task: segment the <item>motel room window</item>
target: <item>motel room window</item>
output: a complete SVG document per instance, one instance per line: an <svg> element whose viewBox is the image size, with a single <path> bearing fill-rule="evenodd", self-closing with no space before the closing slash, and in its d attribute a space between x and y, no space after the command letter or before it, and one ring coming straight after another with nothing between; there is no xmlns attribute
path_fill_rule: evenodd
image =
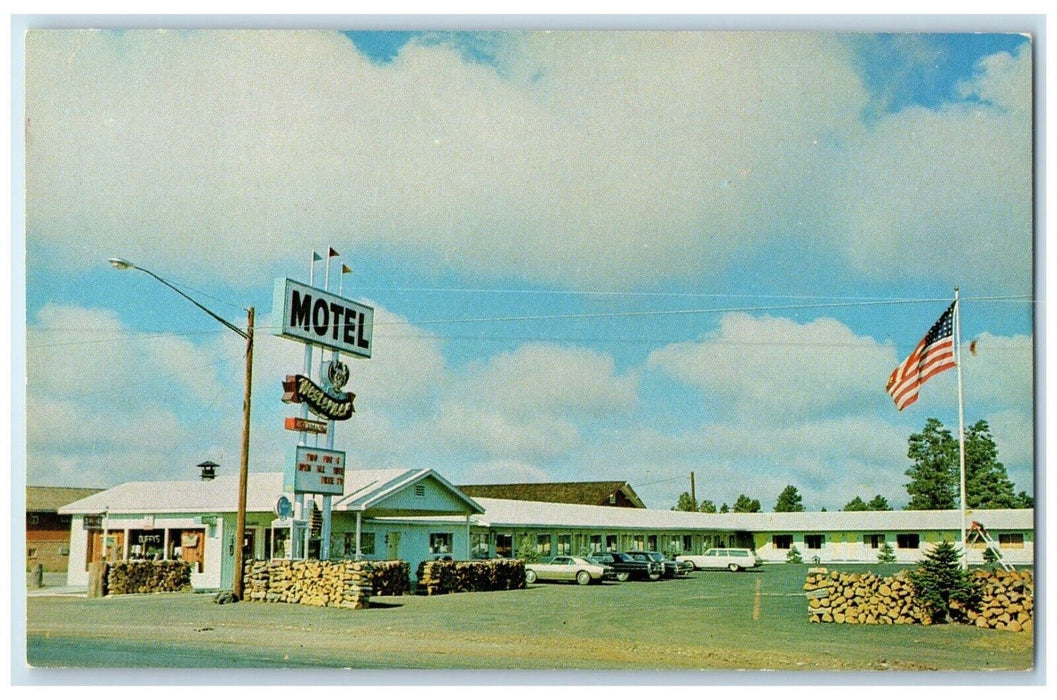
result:
<svg viewBox="0 0 1057 700"><path fill-rule="evenodd" d="M559 555L568 556L572 554L572 549L571 534L560 534L557 538L557 549L556 554Z"/></svg>
<svg viewBox="0 0 1057 700"><path fill-rule="evenodd" d="M373 532L361 532L360 544L361 554L366 555L374 555L376 551L376 534Z"/></svg>
<svg viewBox="0 0 1057 700"><path fill-rule="evenodd" d="M508 534L496 534L495 540L496 542L496 556L508 558L513 557L513 536Z"/></svg>
<svg viewBox="0 0 1057 700"><path fill-rule="evenodd" d="M647 550L652 551L658 550L658 537L655 535L649 535L647 538Z"/></svg>
<svg viewBox="0 0 1057 700"><path fill-rule="evenodd" d="M618 539L617 535L610 534L605 536L605 551L610 552L617 551L618 545Z"/></svg>
<svg viewBox="0 0 1057 700"><path fill-rule="evenodd" d="M692 552L693 542L693 535L682 535L682 552Z"/></svg>
<svg viewBox="0 0 1057 700"><path fill-rule="evenodd" d="M361 532L361 537L360 541L361 549L361 555L367 556L376 554L376 537L374 532ZM343 553L346 558L356 557L355 532L348 532L343 534Z"/></svg>
<svg viewBox="0 0 1057 700"><path fill-rule="evenodd" d="M780 535L772 535L772 545L774 549L788 550L792 548L793 538L791 534L784 534Z"/></svg>
<svg viewBox="0 0 1057 700"><path fill-rule="evenodd" d="M640 534L635 534L633 537L633 549L636 550L640 550L640 551L645 549L645 540L644 535Z"/></svg>
<svg viewBox="0 0 1057 700"><path fill-rule="evenodd" d="M452 552L452 543L453 535L449 532L441 532L437 533L430 533L429 538L429 555L450 555Z"/></svg>
<svg viewBox="0 0 1057 700"><path fill-rule="evenodd" d="M490 544L489 533L485 532L481 533L471 533L471 558L476 559L488 559L490 556Z"/></svg>
<svg viewBox="0 0 1057 700"><path fill-rule="evenodd" d="M897 548L902 549L920 549L920 536L916 533L902 533L896 535Z"/></svg>
<svg viewBox="0 0 1057 700"><path fill-rule="evenodd" d="M999 546L1011 549L1024 549L1024 537L1023 533L999 533L998 538Z"/></svg>
<svg viewBox="0 0 1057 700"><path fill-rule="evenodd" d="M824 534L807 534L804 536L805 548L808 549L822 549L825 541L825 537Z"/></svg>
<svg viewBox="0 0 1057 700"><path fill-rule="evenodd" d="M885 534L865 534L863 537L863 541L865 545L872 549L879 549L885 544Z"/></svg>
<svg viewBox="0 0 1057 700"><path fill-rule="evenodd" d="M596 554L602 552L602 535L589 535L589 549L592 554Z"/></svg>
<svg viewBox="0 0 1057 700"><path fill-rule="evenodd" d="M536 540L536 552L542 556L551 556L552 552L552 539L550 534L538 534Z"/></svg>

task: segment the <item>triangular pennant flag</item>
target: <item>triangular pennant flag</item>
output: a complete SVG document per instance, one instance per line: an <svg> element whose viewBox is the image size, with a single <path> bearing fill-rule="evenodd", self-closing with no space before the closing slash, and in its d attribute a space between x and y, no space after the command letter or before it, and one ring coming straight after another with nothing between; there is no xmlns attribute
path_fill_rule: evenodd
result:
<svg viewBox="0 0 1057 700"><path fill-rule="evenodd" d="M339 254L333 247L329 248L328 257L334 257L339 255Z"/></svg>
<svg viewBox="0 0 1057 700"><path fill-rule="evenodd" d="M320 256L317 252L313 251L312 256L312 260L313 262L317 262L322 260L322 256Z"/></svg>
<svg viewBox="0 0 1057 700"><path fill-rule="evenodd" d="M342 274L347 274L352 272L352 269L348 265L342 264Z"/></svg>

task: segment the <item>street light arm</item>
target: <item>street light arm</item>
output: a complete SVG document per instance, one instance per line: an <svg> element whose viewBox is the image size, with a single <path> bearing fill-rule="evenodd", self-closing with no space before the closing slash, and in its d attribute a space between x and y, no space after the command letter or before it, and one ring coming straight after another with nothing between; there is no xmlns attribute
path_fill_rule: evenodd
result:
<svg viewBox="0 0 1057 700"><path fill-rule="evenodd" d="M144 272L171 289L229 329L233 331L243 338L248 340L248 333L218 315L178 288L163 278L149 270L124 260L114 258L110 260L111 264L120 269L135 269Z"/></svg>

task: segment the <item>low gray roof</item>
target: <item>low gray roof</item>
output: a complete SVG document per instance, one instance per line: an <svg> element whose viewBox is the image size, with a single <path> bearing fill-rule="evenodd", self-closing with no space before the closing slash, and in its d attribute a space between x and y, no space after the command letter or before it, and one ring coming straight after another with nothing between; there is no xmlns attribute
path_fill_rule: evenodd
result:
<svg viewBox="0 0 1057 700"><path fill-rule="evenodd" d="M600 506L531 502L500 499L476 498L486 513L473 517L473 522L486 527L534 527L611 528L615 530L643 530L660 531L713 530L759 532L918 531L959 530L961 526L960 511L853 511L778 513L738 513L718 514L648 509L623 509ZM966 525L976 520L989 529L1014 530L1033 530L1034 511L1030 509L970 511L966 517Z"/></svg>
<svg viewBox="0 0 1057 700"><path fill-rule="evenodd" d="M26 486L26 512L57 512L63 506L104 490L99 488L65 487L35 486Z"/></svg>
<svg viewBox="0 0 1057 700"><path fill-rule="evenodd" d="M112 514L169 513L232 513L237 510L238 494L238 477L229 475L210 480L128 482L102 492L93 494L62 507L58 512L70 514L93 514L107 511ZM345 474L345 495L337 498L336 510L365 510L398 491L426 478L432 478L451 491L453 496L465 505L467 512L478 513L483 510L476 502L460 493L448 482L430 469L390 469L386 470L347 470ZM278 496L283 493L283 473L250 473L247 479L246 512L270 512Z"/></svg>

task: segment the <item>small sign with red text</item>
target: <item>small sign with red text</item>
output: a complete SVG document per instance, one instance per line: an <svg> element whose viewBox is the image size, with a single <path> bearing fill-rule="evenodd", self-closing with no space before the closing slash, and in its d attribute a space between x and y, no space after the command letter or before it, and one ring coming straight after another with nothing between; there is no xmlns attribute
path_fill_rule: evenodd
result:
<svg viewBox="0 0 1057 700"><path fill-rule="evenodd" d="M297 417L286 417L284 424L285 429L293 431L317 434L326 434L327 430L327 423L322 421L318 421Z"/></svg>

